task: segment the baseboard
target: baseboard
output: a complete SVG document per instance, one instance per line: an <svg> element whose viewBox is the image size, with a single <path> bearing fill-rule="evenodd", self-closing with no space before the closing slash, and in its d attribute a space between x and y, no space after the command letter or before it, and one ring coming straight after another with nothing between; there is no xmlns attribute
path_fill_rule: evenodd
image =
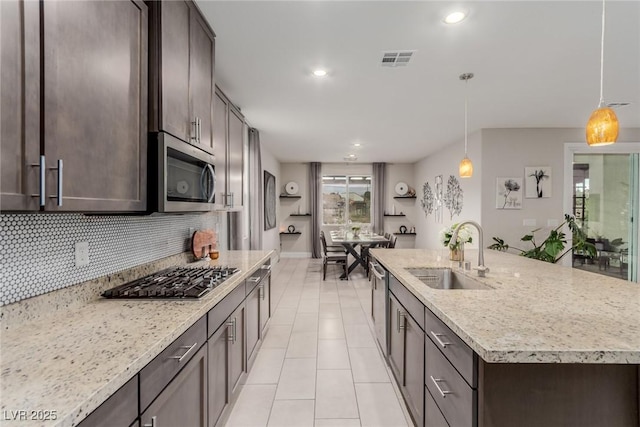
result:
<svg viewBox="0 0 640 427"><path fill-rule="evenodd" d="M311 258L311 253L309 252L281 252L280 254L280 258Z"/></svg>

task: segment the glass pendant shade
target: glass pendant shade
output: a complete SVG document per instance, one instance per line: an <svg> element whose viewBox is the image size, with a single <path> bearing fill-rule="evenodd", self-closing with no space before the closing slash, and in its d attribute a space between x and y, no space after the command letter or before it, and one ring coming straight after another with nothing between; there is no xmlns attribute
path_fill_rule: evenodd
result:
<svg viewBox="0 0 640 427"><path fill-rule="evenodd" d="M472 177L473 171L473 165L471 160L465 155L465 156L459 165L459 173L460 177L465 178L467 178Z"/></svg>
<svg viewBox="0 0 640 427"><path fill-rule="evenodd" d="M600 107L593 112L590 117L586 127L586 139L589 146L600 146L612 144L616 142L618 137L619 127L618 119L613 109L606 107Z"/></svg>

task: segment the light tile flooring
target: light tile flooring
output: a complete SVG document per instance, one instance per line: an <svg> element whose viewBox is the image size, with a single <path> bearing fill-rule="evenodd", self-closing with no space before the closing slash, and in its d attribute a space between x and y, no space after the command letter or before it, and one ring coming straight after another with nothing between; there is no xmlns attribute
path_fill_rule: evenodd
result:
<svg viewBox="0 0 640 427"><path fill-rule="evenodd" d="M321 264L320 260L300 259L282 259L273 267L272 282L272 315L268 332L254 364L226 422L226 426L293 426L297 427L408 426L411 422L396 386L391 381L391 375L376 344L368 314L370 305L370 285L360 267L352 273L349 281L340 281L337 267L329 266L326 281L322 281Z"/></svg>

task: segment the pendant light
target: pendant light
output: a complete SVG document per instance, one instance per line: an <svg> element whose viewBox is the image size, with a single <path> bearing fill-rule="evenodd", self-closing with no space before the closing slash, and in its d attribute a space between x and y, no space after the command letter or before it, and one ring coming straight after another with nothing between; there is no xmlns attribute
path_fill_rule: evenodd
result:
<svg viewBox="0 0 640 427"><path fill-rule="evenodd" d="M613 144L617 141L619 127L618 120L614 111L605 104L603 94L604 47L605 25L605 0L602 1L602 25L601 46L600 69L600 99L598 108L592 113L586 127L586 139L589 146L599 146Z"/></svg>
<svg viewBox="0 0 640 427"><path fill-rule="evenodd" d="M465 115L464 122L465 120L465 139L464 141L465 155L459 165L459 174L461 178L467 178L472 177L473 171L473 165L467 154L468 142L468 93L467 88L468 80L474 77L474 73L464 73L459 76L460 80L465 80L465 105L464 109Z"/></svg>

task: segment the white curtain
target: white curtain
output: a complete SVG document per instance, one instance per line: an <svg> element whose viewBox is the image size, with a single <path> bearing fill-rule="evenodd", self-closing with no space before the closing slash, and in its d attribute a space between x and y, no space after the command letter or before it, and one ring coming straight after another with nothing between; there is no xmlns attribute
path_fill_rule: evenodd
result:
<svg viewBox="0 0 640 427"><path fill-rule="evenodd" d="M385 171L386 163L373 163L373 170L372 185L373 189L372 200L373 220L372 229L379 234L384 234L384 224L383 219L384 210L385 178Z"/></svg>

